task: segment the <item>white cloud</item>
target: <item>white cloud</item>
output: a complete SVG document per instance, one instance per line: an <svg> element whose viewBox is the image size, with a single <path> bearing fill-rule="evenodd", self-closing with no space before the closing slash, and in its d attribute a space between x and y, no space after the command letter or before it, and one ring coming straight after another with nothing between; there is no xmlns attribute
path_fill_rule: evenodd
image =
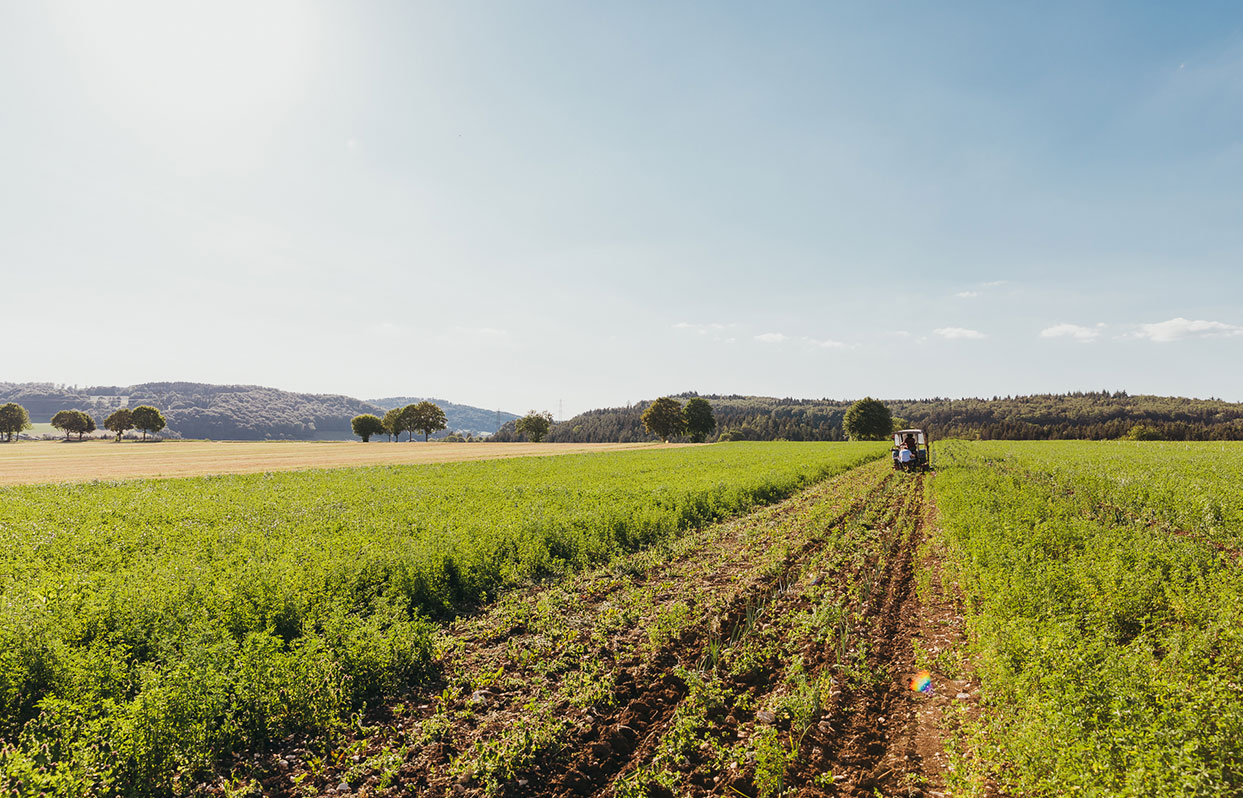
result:
<svg viewBox="0 0 1243 798"><path fill-rule="evenodd" d="M701 323L679 322L673 325L675 329L682 329L692 331L701 334L718 333L734 326L734 324L712 323Z"/></svg>
<svg viewBox="0 0 1243 798"><path fill-rule="evenodd" d="M956 293L955 296L961 298L975 298L981 296L981 292L975 291L962 291Z"/></svg>
<svg viewBox="0 0 1243 798"><path fill-rule="evenodd" d="M974 340L983 339L988 336L976 330L958 327L944 327L932 330L935 334L947 339L954 340Z"/></svg>
<svg viewBox="0 0 1243 798"><path fill-rule="evenodd" d="M831 339L825 339L821 340L808 337L805 339L807 343L821 348L832 349L845 348L846 344L842 342Z"/></svg>
<svg viewBox="0 0 1243 798"><path fill-rule="evenodd" d="M764 343L780 343L788 340L788 336L781 333L770 332L754 336L755 340Z"/></svg>
<svg viewBox="0 0 1243 798"><path fill-rule="evenodd" d="M1089 341L1094 340L1100 336L1103 324L1099 324L1094 328L1075 324L1063 323L1043 329L1040 333L1041 338L1072 338L1082 341Z"/></svg>
<svg viewBox="0 0 1243 798"><path fill-rule="evenodd" d="M1192 320L1178 317L1163 322L1142 324L1134 336L1162 343L1194 338L1209 338L1230 337L1243 335L1243 327L1218 321Z"/></svg>
<svg viewBox="0 0 1243 798"><path fill-rule="evenodd" d="M999 287L1007 284L1008 281L1004 280L997 280L981 283L985 287Z"/></svg>
<svg viewBox="0 0 1243 798"><path fill-rule="evenodd" d="M709 339L715 342L734 343L735 339L732 335L727 338L727 331L731 331L739 325L735 323L701 323L679 322L673 325L674 329L684 330Z"/></svg>

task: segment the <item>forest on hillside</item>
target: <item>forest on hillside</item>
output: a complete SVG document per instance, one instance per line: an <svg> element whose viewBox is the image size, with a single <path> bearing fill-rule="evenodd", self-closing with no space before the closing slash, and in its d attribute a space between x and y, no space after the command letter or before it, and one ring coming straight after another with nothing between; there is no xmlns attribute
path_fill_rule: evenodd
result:
<svg viewBox="0 0 1243 798"><path fill-rule="evenodd" d="M300 393L253 385L219 385L185 382L157 382L128 386L62 386L49 383L0 383L0 403L15 402L26 408L32 421L45 423L59 410L77 409L89 413L99 425L115 409L149 404L163 411L168 427L163 437L224 440L356 440L349 421L356 415L369 413L383 416L386 406L343 395ZM488 431L495 428L496 412L454 403L444 403L449 430ZM502 414L505 419L515 418L512 414Z"/></svg>
<svg viewBox="0 0 1243 798"><path fill-rule="evenodd" d="M1243 440L1243 404L1222 401L1139 395L1133 396L1123 392L1086 392L1078 393L955 399L884 400L893 415L909 426L928 429L934 437L991 440L1117 439L1126 435L1137 425L1142 425L1155 437L1171 440ZM716 433L707 440L765 440L824 441L845 440L841 422L850 401L722 395L703 395L713 406L718 425ZM557 442L631 442L655 439L642 428L641 415L650 402L641 402L630 406L592 410L552 426L546 440ZM494 440L520 440L511 422L500 429ZM687 392L674 397L683 401L699 394Z"/></svg>

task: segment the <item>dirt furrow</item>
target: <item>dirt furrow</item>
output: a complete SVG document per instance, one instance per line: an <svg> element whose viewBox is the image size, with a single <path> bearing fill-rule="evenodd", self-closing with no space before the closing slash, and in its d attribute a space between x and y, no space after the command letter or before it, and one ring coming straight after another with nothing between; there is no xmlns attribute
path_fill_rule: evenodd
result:
<svg viewBox="0 0 1243 798"><path fill-rule="evenodd" d="M894 537L889 545L880 582L883 591L868 605L863 615L867 626L868 662L870 670L878 676L877 682L858 689L823 723L812 732L812 752L818 752L809 759L804 777L831 772L834 778L833 792L844 794L855 792L869 795L881 784L891 782L893 749L900 739L894 732L906 719L909 691L905 682L909 673L910 625L905 621L913 598L913 554L918 543L919 528L916 522L922 503L924 476L917 477L898 515Z"/></svg>
<svg viewBox="0 0 1243 798"><path fill-rule="evenodd" d="M718 636L726 640L738 637L749 622L755 624L760 610L766 618L796 612L800 599L790 588L806 568L810 556L823 545L825 536L871 509L871 504L888 482L882 481L826 526L824 533L806 541L796 555L786 559L779 574L757 584L733 600L725 612L715 619ZM649 762L656 753L672 721L679 702L685 697L686 690L672 691L665 689L661 694L675 700L663 702L659 723L648 724L648 732L628 756L611 757L618 766L609 784L575 784L579 791L566 791L562 795L592 794L603 785L600 795L616 795L627 774ZM700 633L682 641L683 655L679 664L685 667L694 667L705 660L711 636ZM762 687L773 675L773 663L766 663L747 673L745 678L730 685L733 689L763 695ZM735 785L725 784L719 786L736 790L744 784ZM625 728L624 719L618 725Z"/></svg>

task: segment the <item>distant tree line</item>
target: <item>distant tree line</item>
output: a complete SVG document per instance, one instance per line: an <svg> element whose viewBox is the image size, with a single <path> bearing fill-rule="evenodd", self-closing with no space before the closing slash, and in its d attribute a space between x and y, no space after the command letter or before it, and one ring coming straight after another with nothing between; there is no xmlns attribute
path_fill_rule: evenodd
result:
<svg viewBox="0 0 1243 798"><path fill-rule="evenodd" d="M124 408L115 411L104 421L104 428L116 433L116 440L120 441L123 433L131 429L142 430L144 441L149 433L155 433L165 428L166 424L165 418L159 410L150 406L139 406L132 409ZM51 426L65 433L66 441L71 434L76 434L81 441L85 435L96 432L97 426L95 418L87 412L76 409L57 410L51 417ZM5 435L5 441L13 441L13 436L32 428L27 410L19 404L11 402L0 406L0 434Z"/></svg>
<svg viewBox="0 0 1243 798"><path fill-rule="evenodd" d="M882 400L893 416L906 426L928 429L935 438L1056 440L1061 439L1111 440L1125 438L1139 424L1149 439L1182 440L1243 440L1243 404L1219 400L1152 396L1103 391L961 399ZM684 393L670 397L676 400L700 398L710 401L718 427L705 438L710 441L747 440L846 441L845 415L852 402L826 399L801 399ZM551 426L545 439L552 442L632 442L658 440L663 437L644 426L642 416L654 402L641 402L630 406L592 410ZM503 425L493 439L499 441L522 439L513 424ZM689 434L675 433L670 440L690 440Z"/></svg>
<svg viewBox="0 0 1243 798"><path fill-rule="evenodd" d="M12 396L31 396L41 409L35 416L60 418L55 427L68 435L88 435L109 412L102 426L119 437L132 428L147 435L176 425L173 436L237 439L344 437L353 434L366 439L383 434L392 440L419 432L427 438L449 428L449 419L440 404L425 399L387 410L345 396L296 394L251 386L206 386L195 383L152 383L128 388L94 387L75 394L85 401L69 410L63 404L46 413L58 391L52 386L0 384L0 430L6 441L30 428L30 406ZM935 438L1056 440L1087 439L1243 440L1243 404L1223 401L1150 396L1105 391L963 399L884 400L883 404L903 425L928 429ZM848 439L846 417L851 402L826 399L814 400L686 393L628 406L589 411L555 424L550 413L533 411L520 418L512 416L491 439L498 441L596 442L773 440L832 441ZM163 408L158 418L134 416L142 406ZM141 399L154 394L168 398L170 405ZM129 406L115 406L123 398Z"/></svg>
<svg viewBox="0 0 1243 798"><path fill-rule="evenodd" d="M381 434L387 434L390 441L399 440L402 432L409 432L409 440L413 440L413 435L416 431L424 434L424 441L428 440L431 434L447 428L447 419L443 410L433 402L422 401L400 408L392 408L381 418L373 414L361 414L351 419L351 426L354 434L360 437L364 443L369 441L371 437Z"/></svg>

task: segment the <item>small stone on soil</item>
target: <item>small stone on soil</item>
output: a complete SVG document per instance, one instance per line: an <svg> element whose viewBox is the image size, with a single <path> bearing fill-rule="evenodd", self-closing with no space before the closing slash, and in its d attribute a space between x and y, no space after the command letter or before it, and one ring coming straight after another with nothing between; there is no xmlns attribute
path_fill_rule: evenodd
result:
<svg viewBox="0 0 1243 798"><path fill-rule="evenodd" d="M757 723L769 725L775 724L777 719L775 714L766 710L757 711L755 718Z"/></svg>

